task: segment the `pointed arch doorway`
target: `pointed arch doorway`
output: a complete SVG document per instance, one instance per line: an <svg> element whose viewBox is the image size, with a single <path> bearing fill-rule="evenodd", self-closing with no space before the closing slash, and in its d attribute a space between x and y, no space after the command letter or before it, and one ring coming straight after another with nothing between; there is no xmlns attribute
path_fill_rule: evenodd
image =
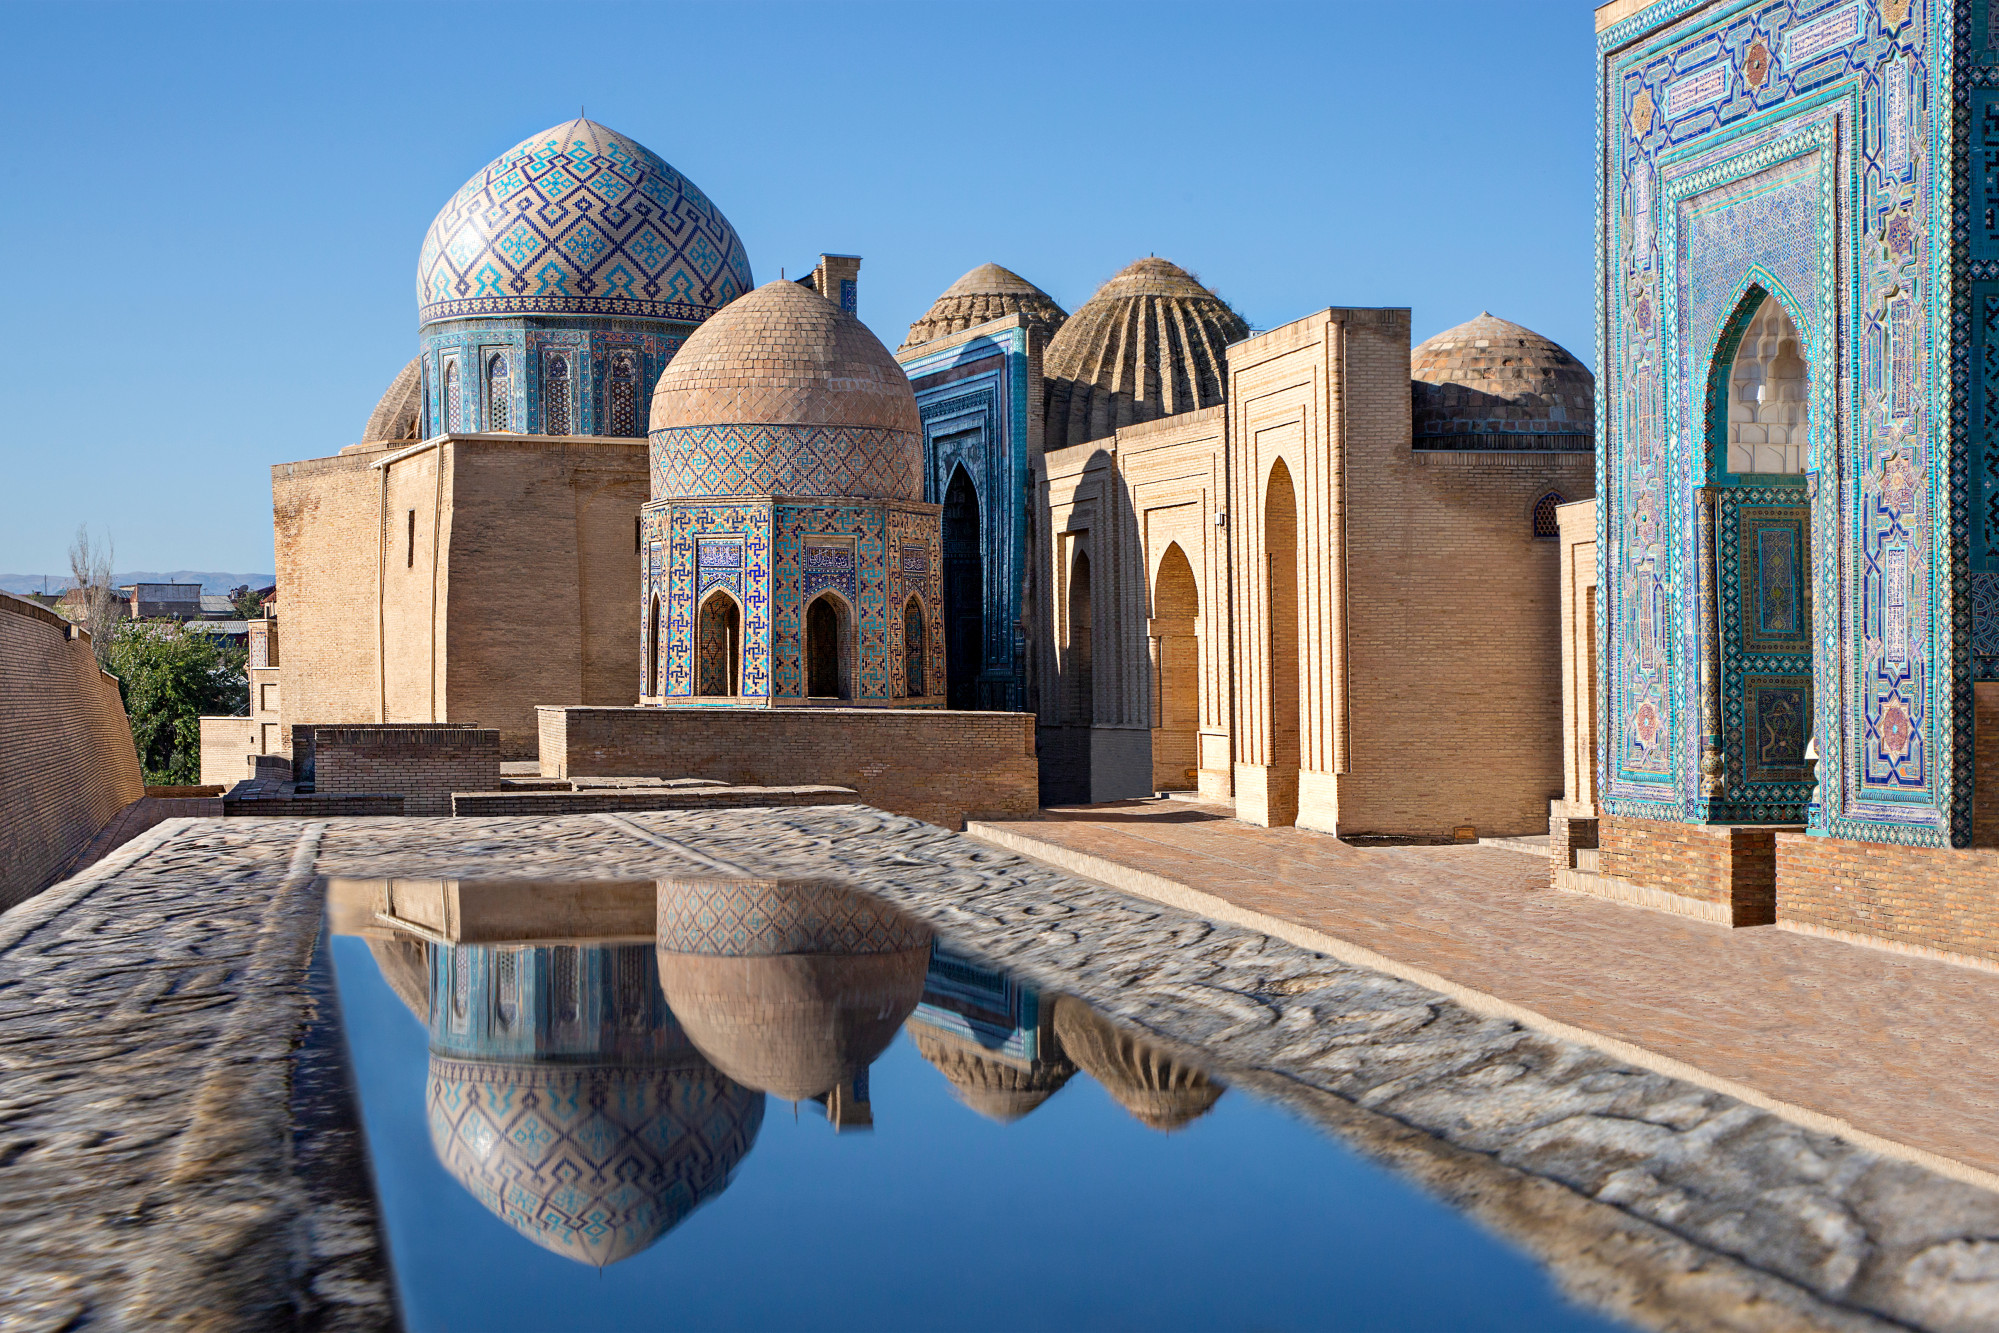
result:
<svg viewBox="0 0 1999 1333"><path fill-rule="evenodd" d="M1752 281L1720 332L1707 385L1706 475L1697 510L1697 582L1699 641L1700 802L1710 823L1804 824L1813 790L1808 751L1813 735L1811 504L1807 482L1813 367L1785 295Z"/></svg>
<svg viewBox="0 0 1999 1333"><path fill-rule="evenodd" d="M941 519L943 605L947 706L952 709L980 708L979 679L984 667L984 591L981 552L981 520L978 495L963 465L956 467L946 491Z"/></svg>
<svg viewBox="0 0 1999 1333"><path fill-rule="evenodd" d="M1191 564L1178 542L1172 542L1161 557L1153 587L1151 620L1148 627L1153 669L1152 714L1152 782L1155 790L1188 790L1197 787L1199 758L1200 646L1198 635L1199 592Z"/></svg>

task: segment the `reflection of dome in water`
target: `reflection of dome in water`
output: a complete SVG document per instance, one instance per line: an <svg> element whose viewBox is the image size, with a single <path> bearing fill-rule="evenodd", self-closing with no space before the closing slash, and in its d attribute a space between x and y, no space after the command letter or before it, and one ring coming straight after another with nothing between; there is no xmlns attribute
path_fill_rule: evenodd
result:
<svg viewBox="0 0 1999 1333"><path fill-rule="evenodd" d="M1153 1129L1171 1132L1193 1122L1212 1107L1225 1088L1197 1069L1178 1062L1074 998L1063 995L1056 1003L1054 1026L1065 1052L1136 1118Z"/></svg>
<svg viewBox="0 0 1999 1333"><path fill-rule="evenodd" d="M659 967L668 1004L693 1043L720 1069L738 1081L794 1101L819 1096L852 1081L884 1050L921 998L930 955L929 929L875 899L824 883L678 883L662 881L659 893Z"/></svg>
<svg viewBox="0 0 1999 1333"><path fill-rule="evenodd" d="M724 1187L755 1140L763 1112L763 1096L732 1081L704 1061L664 1006L649 945L457 946L431 947L429 954L430 1070L425 1103L434 1149L445 1168L486 1207L539 1245L583 1262L605 1265L642 1250Z"/></svg>
<svg viewBox="0 0 1999 1333"><path fill-rule="evenodd" d="M423 941L399 935L391 939L368 938L367 944L381 974L392 990L418 1020L427 1024L429 1020L429 982L428 945Z"/></svg>
<svg viewBox="0 0 1999 1333"><path fill-rule="evenodd" d="M1008 1124L1029 1114L1065 1086L1076 1070L1074 1065L1063 1059L1036 1061L1031 1069L999 1058L973 1044L926 1023L911 1023L908 1030L919 1052L945 1076L959 1102L997 1123Z"/></svg>
<svg viewBox="0 0 1999 1333"><path fill-rule="evenodd" d="M427 1089L427 1116L435 1152L448 1171L488 1209L533 1241L567 1258L603 1266L644 1250L703 1203L721 1193L756 1140L763 1114L763 1098L695 1058L675 1067L489 1063L432 1056Z"/></svg>

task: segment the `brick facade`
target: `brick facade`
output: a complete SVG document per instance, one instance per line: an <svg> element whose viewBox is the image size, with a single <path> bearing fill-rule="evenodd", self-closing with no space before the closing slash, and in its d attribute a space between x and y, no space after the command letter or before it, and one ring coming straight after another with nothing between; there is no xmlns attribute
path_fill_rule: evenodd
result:
<svg viewBox="0 0 1999 1333"><path fill-rule="evenodd" d="M506 758L534 757L534 706L547 703L623 704L635 700L640 562L634 525L647 495L646 446L637 440L456 434L418 450L359 446L338 456L273 467L277 574L283 594L283 717L286 723L462 722L499 729Z"/></svg>
<svg viewBox="0 0 1999 1333"><path fill-rule="evenodd" d="M412 816L450 816L452 793L493 791L499 786L501 737L496 729L463 727L414 727L318 726L314 733L314 786L316 795L367 794L401 794L404 814Z"/></svg>
<svg viewBox="0 0 1999 1333"><path fill-rule="evenodd" d="M701 777L754 787L824 782L852 788L861 802L956 830L968 818L1029 816L1039 808L1032 714L1017 713L874 709L728 709L545 707L539 709L541 772L546 777L611 776Z"/></svg>
<svg viewBox="0 0 1999 1333"><path fill-rule="evenodd" d="M126 805L144 796L144 784L116 680L96 667L89 636L45 608L0 593L0 910L45 889L79 850Z"/></svg>
<svg viewBox="0 0 1999 1333"><path fill-rule="evenodd" d="M1602 875L1678 897L1723 908L1720 918L1735 926L1768 924L1776 919L1775 839L1779 831L1771 826L1699 825L1606 816L1599 826L1599 864Z"/></svg>
<svg viewBox="0 0 1999 1333"><path fill-rule="evenodd" d="M1786 832L1775 835L1775 915L1779 926L1872 943L1926 955L1965 958L1999 966L1999 849L1912 848Z"/></svg>
<svg viewBox="0 0 1999 1333"><path fill-rule="evenodd" d="M580 791L539 791L512 789L489 792L464 792L453 795L452 814L462 817L538 817L607 812L764 807L789 807L851 803L858 798L850 788L822 785L776 787L714 786L661 789L633 788Z"/></svg>

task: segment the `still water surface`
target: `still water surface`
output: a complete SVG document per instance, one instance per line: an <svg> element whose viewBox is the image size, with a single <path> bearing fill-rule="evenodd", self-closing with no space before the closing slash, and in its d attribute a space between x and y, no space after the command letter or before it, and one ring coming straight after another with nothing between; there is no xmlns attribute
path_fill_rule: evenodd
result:
<svg viewBox="0 0 1999 1333"><path fill-rule="evenodd" d="M1161 1052L1074 999L1018 985L874 900L822 887L660 889L655 921L652 886L334 882L334 959L372 1159L406 1318L412 1331L596 1329L1027 1330L1583 1330L1622 1327L1569 1305L1533 1261L1318 1129Z"/></svg>

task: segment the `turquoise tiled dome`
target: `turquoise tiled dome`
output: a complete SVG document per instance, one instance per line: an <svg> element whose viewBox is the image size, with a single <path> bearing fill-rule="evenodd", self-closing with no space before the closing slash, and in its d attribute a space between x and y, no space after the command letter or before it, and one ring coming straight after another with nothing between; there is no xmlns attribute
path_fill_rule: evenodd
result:
<svg viewBox="0 0 1999 1333"><path fill-rule="evenodd" d="M697 187L649 149L595 122L580 118L524 139L466 182L435 219L424 239L418 273L419 323L478 316L551 314L628 316L698 322L754 286L746 251L726 217Z"/></svg>

